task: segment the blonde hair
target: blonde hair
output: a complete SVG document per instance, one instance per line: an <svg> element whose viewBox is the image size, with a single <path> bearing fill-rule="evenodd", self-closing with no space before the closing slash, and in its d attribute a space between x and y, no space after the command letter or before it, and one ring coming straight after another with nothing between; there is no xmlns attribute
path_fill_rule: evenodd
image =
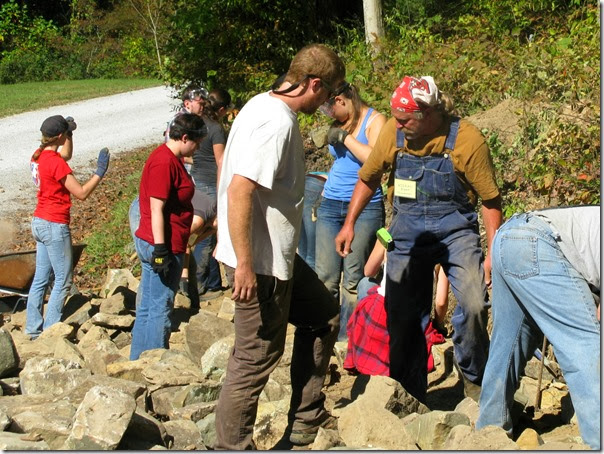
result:
<svg viewBox="0 0 604 454"><path fill-rule="evenodd" d="M454 115L455 108L454 101L450 97L450 96L440 90L440 99L438 105L435 107L442 112L447 115Z"/></svg>
<svg viewBox="0 0 604 454"><path fill-rule="evenodd" d="M36 150L32 156L32 158L35 162L38 159L42 151L42 150L58 141L60 135L50 137L43 134L40 140L40 145L38 149Z"/></svg>
<svg viewBox="0 0 604 454"><path fill-rule="evenodd" d="M295 56L292 61L284 80L292 84L298 83L307 76L311 75L322 79L332 86L344 79L346 71L344 64L340 58L333 50L326 46L321 44L310 44L301 49Z"/></svg>

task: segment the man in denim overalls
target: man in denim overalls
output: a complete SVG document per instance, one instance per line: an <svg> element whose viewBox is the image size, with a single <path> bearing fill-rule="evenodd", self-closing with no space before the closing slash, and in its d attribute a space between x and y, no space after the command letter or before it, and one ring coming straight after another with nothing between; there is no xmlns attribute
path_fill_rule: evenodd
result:
<svg viewBox="0 0 604 454"><path fill-rule="evenodd" d="M391 100L392 117L384 126L372 153L360 171L345 223L336 240L336 248L342 256L348 255L354 235L354 226L359 214L380 184L383 173L390 168L388 195L393 204L393 218L389 229L394 241L394 247L387 257L386 305L390 338L390 375L404 386L406 390L421 401L425 402L427 386L425 327L431 312L434 265L441 263L458 302L452 318L455 357L464 377L464 387L468 395L477 399L488 353L487 317L491 262L489 255L483 257L475 207L480 197L488 249L502 218L500 195L489 150L479 130L468 122L452 115L453 103L445 94L440 92L431 77L416 78L407 76L396 89Z"/></svg>

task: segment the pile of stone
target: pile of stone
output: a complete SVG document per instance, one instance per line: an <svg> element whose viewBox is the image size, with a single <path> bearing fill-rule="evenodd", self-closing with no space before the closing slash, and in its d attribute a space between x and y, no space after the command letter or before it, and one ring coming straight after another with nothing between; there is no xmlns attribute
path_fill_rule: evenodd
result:
<svg viewBox="0 0 604 454"><path fill-rule="evenodd" d="M187 450L212 448L215 440L215 409L229 354L234 344L234 302L227 297L208 302L198 311L191 310L189 298L177 294L169 350L160 349L144 352L137 361L128 361L138 282L128 270L111 270L98 295L73 295L67 301L62 322L53 326L32 342L24 333L25 310L5 316L0 338L0 450L135 450L158 449ZM338 420L337 430L321 430L310 449L434 449L438 450L517 449L584 449L573 416L566 386L558 377L543 375L541 409L532 416L540 433L529 427L513 442L501 429L490 427L477 431L473 428L479 411L476 402L461 395L452 402L450 397L463 388L451 366L451 341L434 347L437 370L430 374L428 408L409 395L397 382L387 377L352 376L341 367L346 345L337 343L326 380L327 407ZM259 449L287 449L287 414L291 389L289 373L294 328L290 326L284 355L261 395L255 430L255 441ZM517 397L519 412L525 416L536 390L535 365L532 361Z"/></svg>

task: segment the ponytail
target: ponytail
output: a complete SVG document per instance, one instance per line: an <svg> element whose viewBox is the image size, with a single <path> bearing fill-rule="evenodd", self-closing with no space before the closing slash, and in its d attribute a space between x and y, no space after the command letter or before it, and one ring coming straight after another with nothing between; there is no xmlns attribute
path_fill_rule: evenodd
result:
<svg viewBox="0 0 604 454"><path fill-rule="evenodd" d="M218 111L222 108L227 108L231 103L231 97L228 91L224 89L220 88L216 88L211 90L205 106L209 108L203 113L216 122L218 119Z"/></svg>
<svg viewBox="0 0 604 454"><path fill-rule="evenodd" d="M57 141L60 136L48 137L43 134L41 139L39 148L36 150L32 156L32 160L37 161L42 151L47 147Z"/></svg>

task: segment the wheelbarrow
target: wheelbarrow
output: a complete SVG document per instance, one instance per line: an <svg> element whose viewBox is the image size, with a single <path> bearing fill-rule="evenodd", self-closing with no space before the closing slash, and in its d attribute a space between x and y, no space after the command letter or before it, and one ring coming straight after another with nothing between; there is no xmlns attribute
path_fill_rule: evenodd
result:
<svg viewBox="0 0 604 454"><path fill-rule="evenodd" d="M20 303L26 303L30 287L34 277L36 262L36 250L23 251L10 253L0 254L0 292L13 296L19 296L15 304L12 312L15 312ZM73 252L73 269L77 265L86 244L75 244L72 246Z"/></svg>

